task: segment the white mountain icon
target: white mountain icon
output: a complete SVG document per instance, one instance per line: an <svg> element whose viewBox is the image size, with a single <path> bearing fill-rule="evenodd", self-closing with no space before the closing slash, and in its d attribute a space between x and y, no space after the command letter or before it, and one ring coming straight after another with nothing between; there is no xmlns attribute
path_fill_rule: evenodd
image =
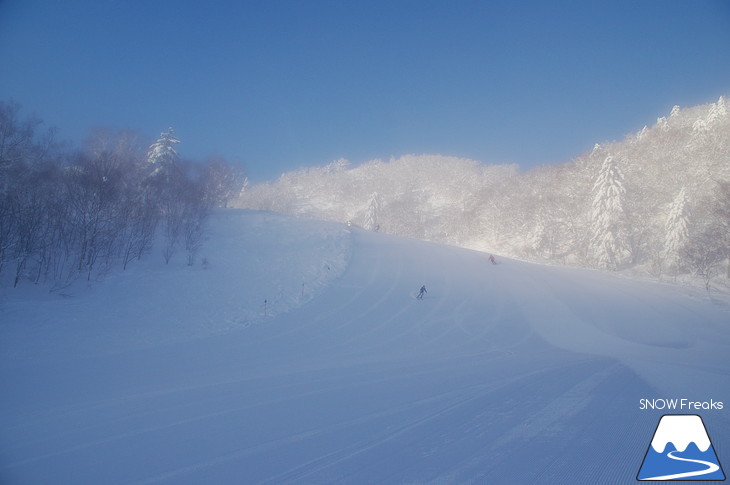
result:
<svg viewBox="0 0 730 485"><path fill-rule="evenodd" d="M661 419L651 443L651 445L657 453L663 453L666 446L669 442L673 443L676 449L681 452L685 451L690 442L694 442L700 451L705 452L711 445L710 439L700 417L696 415L665 415Z"/></svg>
<svg viewBox="0 0 730 485"><path fill-rule="evenodd" d="M664 415L660 420L637 476L637 480L663 481L668 480L725 480L725 476L715 452L701 417L697 415Z"/></svg>

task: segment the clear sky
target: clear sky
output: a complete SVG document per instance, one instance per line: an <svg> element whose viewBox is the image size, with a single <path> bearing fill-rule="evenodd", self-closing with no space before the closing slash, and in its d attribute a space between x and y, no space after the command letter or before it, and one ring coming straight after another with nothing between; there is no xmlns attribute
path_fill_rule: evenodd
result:
<svg viewBox="0 0 730 485"><path fill-rule="evenodd" d="M730 0L579 0L575 1L357 0L236 1L134 0L0 0L0 100L20 102L25 114L34 113L59 130L59 138L80 142L96 127L109 126L134 129L153 139L169 127L174 127L182 157L200 160L214 153L245 164L252 181L272 180L285 170L327 163L342 156L354 163L412 153L438 153L472 158L487 163L517 162L523 167L567 161L599 142L617 140L668 113L675 103L683 107L710 102L730 93Z"/></svg>

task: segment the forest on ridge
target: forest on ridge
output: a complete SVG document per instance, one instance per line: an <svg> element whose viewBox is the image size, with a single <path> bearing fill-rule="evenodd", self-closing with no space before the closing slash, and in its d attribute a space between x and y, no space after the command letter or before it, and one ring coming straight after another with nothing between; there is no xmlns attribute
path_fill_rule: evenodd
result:
<svg viewBox="0 0 730 485"><path fill-rule="evenodd" d="M506 256L615 270L629 270L673 280L686 274L700 279L709 288L714 280L726 281L730 274L730 121L724 96L716 102L685 109L675 106L668 115L620 141L597 144L593 149L566 163L520 172L516 165L485 165L473 160L439 155L408 155L386 161L374 160L354 167L342 159L323 166L285 173L278 180L246 188L232 206L277 212L350 223L372 230L497 253Z"/></svg>
<svg viewBox="0 0 730 485"><path fill-rule="evenodd" d="M440 155L407 155L387 160L374 160L355 166L342 159L317 167L285 173L275 181L249 186L241 169L217 159L198 164L181 159L174 146L179 142L170 128L151 144L138 134L122 130L101 130L93 133L79 150L56 143L53 130L43 131L39 119L21 117L18 105L0 103L0 277L3 285L17 286L23 280L62 288L82 276L91 281L116 265L123 267L149 253L157 237L162 241L161 253L167 263L177 251L186 253L188 264L193 264L204 239L204 221L211 208L218 206L263 210L353 224L370 230L480 250L515 258L645 274L671 281L690 280L727 286L730 282L730 121L724 96L715 102L686 109L675 106L668 115L622 140L599 144L567 163L543 166L522 173L516 165L486 165L474 160Z"/></svg>

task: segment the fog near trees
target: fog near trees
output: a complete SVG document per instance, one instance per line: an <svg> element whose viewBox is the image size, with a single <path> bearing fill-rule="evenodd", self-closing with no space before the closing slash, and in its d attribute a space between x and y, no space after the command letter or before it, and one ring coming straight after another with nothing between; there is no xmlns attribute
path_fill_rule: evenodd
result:
<svg viewBox="0 0 730 485"><path fill-rule="evenodd" d="M81 148L70 148L56 142L53 131L34 118L22 116L18 105L0 102L0 283L13 286L28 281L60 288L80 278L93 279L115 266L123 268L152 251L155 240L162 246L156 256L168 262L181 253L193 265L203 241L206 214L212 207L229 205L351 223L367 229L492 252L506 256L623 271L634 270L672 281L691 275L707 284L730 279L730 122L724 97L714 103L684 109L676 107L654 124L620 141L599 144L570 162L521 172L516 165L485 165L473 160L439 155L409 155L352 166L345 160L282 175L278 180L249 187L243 174L218 158L198 164L182 160L178 152L179 141L170 129L153 141L125 130L96 130Z"/></svg>
<svg viewBox="0 0 730 485"><path fill-rule="evenodd" d="M541 167L522 173L513 165L484 165L472 160L436 155L408 155L386 161L376 160L353 167L344 159L323 166L283 174L278 180L247 188L234 204L238 207L281 212L352 223L373 230L493 252L512 257L580 265L612 270L635 270L671 280L687 274L700 278L709 287L713 279L730 277L730 122L724 97L717 102L685 109L676 107L654 124L620 141L600 144L568 163Z"/></svg>
<svg viewBox="0 0 730 485"><path fill-rule="evenodd" d="M18 104L0 103L0 283L17 287L23 281L46 284L53 289L62 288L81 277L91 281L115 265L125 269L127 265L151 252L157 237L162 234L162 256L167 263L179 251L185 251L187 264L193 265L202 240L205 220L209 210L216 205L225 205L231 194L240 191L244 180L241 173L220 160L211 160L204 164L195 164L181 160L175 148L178 142L171 128L162 133L157 141L149 145L137 134L122 130L99 130L93 133L81 149L70 149L54 142L54 131L45 129L40 121L33 118L22 118Z"/></svg>

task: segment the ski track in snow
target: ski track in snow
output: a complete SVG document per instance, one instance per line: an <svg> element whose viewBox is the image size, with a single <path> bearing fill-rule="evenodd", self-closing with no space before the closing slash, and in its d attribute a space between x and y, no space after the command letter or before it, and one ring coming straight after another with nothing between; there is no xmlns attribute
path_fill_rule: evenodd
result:
<svg viewBox="0 0 730 485"><path fill-rule="evenodd" d="M200 333L198 317L171 310L175 322L160 322L162 329L197 329L186 338L165 340L155 331L142 347L134 336L146 331L84 334L90 326L82 318L105 310L103 285L70 301L11 302L15 321L0 325L0 338L6 339L0 354L4 393L0 401L0 480L3 484L192 483L430 483L632 483L661 411L638 411L639 398L682 397L730 401L728 305L673 287L629 280L593 271L538 266L504 259L500 265L489 265L486 254L352 229L344 239L340 228L307 224L284 217L232 211L220 217L219 224L238 225L257 236L249 239L229 227L213 229L228 238L224 253L212 255L202 302L211 304L207 335ZM272 316L241 329L235 314L256 315L261 297L230 303L235 296L273 287L283 294L301 291L302 274L320 288L306 298L282 304ZM160 302L175 291L173 302L195 299L198 286L178 275L160 288L148 280L140 293ZM730 433L730 421L717 414L704 415L715 439ZM351 254L347 267L329 274L320 245L335 253L332 262ZM293 243L300 237L308 242L295 256L280 254L282 233ZM46 333L41 322L23 328L21 315L65 324ZM296 281L287 282L292 257L299 257ZM411 297L423 283L429 291L423 301ZM227 331L216 330L216 317L230 323ZM254 266L236 262L236 258L258 258ZM129 307L112 311L121 318L132 313ZM230 268L247 268L245 276Z"/></svg>

